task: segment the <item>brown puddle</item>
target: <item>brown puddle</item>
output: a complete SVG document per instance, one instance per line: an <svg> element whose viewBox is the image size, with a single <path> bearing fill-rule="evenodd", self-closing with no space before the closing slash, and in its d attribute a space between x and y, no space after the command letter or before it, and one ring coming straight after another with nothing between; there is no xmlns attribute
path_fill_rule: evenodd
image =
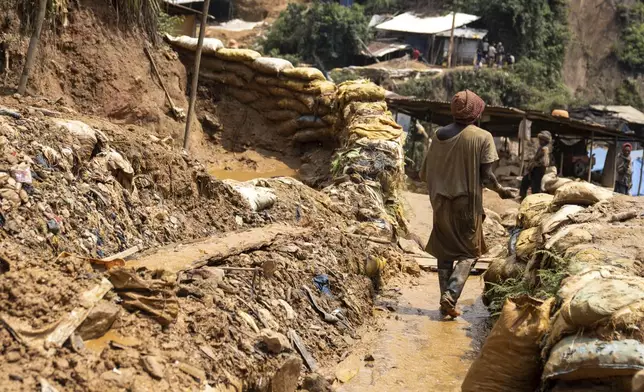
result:
<svg viewBox="0 0 644 392"><path fill-rule="evenodd" d="M110 342L113 342L117 344L130 347L135 346L140 344L140 341L138 339L131 337L125 337L121 335L117 332L110 329L106 334L99 338L95 339L88 340L84 342L86 348L90 350L100 354L105 348L109 346Z"/></svg>
<svg viewBox="0 0 644 392"><path fill-rule="evenodd" d="M286 167L284 168L263 172L255 171L229 170L223 169L216 169L212 168L208 170L208 173L216 178L221 180L228 179L234 180L242 182L252 180L258 178L283 177L288 177L299 178L298 170Z"/></svg>
<svg viewBox="0 0 644 392"><path fill-rule="evenodd" d="M482 286L480 277L470 277L467 283L459 304L464 316L454 321L441 321L437 308L439 293L437 277L433 274L423 274L419 286L402 288L399 302L392 313L386 312L381 320L379 330L366 335L355 350L336 370L336 377L349 375L350 379L337 390L342 392L383 391L459 391L461 384L487 333L487 325L488 313L480 298ZM364 361L366 354L370 354L375 358L372 362Z"/></svg>

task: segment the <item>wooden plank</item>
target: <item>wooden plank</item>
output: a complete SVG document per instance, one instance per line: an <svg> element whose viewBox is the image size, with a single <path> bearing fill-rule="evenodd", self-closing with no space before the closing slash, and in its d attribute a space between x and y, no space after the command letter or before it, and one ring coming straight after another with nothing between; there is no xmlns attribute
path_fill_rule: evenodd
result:
<svg viewBox="0 0 644 392"><path fill-rule="evenodd" d="M418 257L414 259L419 264L420 268L424 270L435 271L438 269L438 264L436 258L426 258ZM480 259L474 264L473 269L480 271L485 271L489 268L490 260Z"/></svg>
<svg viewBox="0 0 644 392"><path fill-rule="evenodd" d="M135 246L130 248L123 251L110 256L106 257L101 260L105 261L112 261L118 259L124 259L140 251L141 247L137 245Z"/></svg>
<svg viewBox="0 0 644 392"><path fill-rule="evenodd" d="M20 320L5 314L0 314L0 320L20 342L28 346L36 348L43 348L47 342L60 347L83 322L93 308L113 286L109 280L103 278L99 284L81 294L79 305L60 319L51 324L34 331L31 327Z"/></svg>
<svg viewBox="0 0 644 392"><path fill-rule="evenodd" d="M252 250L260 249L271 244L280 236L297 236L311 231L306 228L281 224L272 224L266 226L243 231L239 231L228 233L223 236L217 236L187 243L160 248L138 259L127 261L124 266L135 269L143 267L151 270L160 269L175 273L185 270L198 268L206 265L211 262L217 261Z"/></svg>
<svg viewBox="0 0 644 392"><path fill-rule="evenodd" d="M310 371L314 372L318 370L318 365L316 361L306 348L306 347L300 337L293 329L288 331L288 337L293 345L301 355Z"/></svg>

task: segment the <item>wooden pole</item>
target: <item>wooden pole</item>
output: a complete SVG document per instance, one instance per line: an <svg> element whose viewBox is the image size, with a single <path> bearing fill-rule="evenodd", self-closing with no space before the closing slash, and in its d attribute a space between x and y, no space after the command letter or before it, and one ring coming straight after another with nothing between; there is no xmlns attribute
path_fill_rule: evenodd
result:
<svg viewBox="0 0 644 392"><path fill-rule="evenodd" d="M46 13L47 0L39 0L39 8L35 28L30 39L26 60L22 73L19 85L17 92L22 95L26 93L26 88L31 69L33 65L35 58Z"/></svg>
<svg viewBox="0 0 644 392"><path fill-rule="evenodd" d="M202 16L198 40L197 50L195 56L195 60L194 69L192 77L191 92L188 112L187 116L183 147L186 151L188 148L189 137L192 119L194 114L194 108L198 86L198 82L200 66L200 63L205 32L207 28L207 19L209 8L210 0L205 0L203 5Z"/></svg>
<svg viewBox="0 0 644 392"><path fill-rule="evenodd" d="M638 186L638 191L637 196L639 196L641 195L642 177L643 173L644 175L644 154L641 159L640 157L640 174Z"/></svg>
<svg viewBox="0 0 644 392"><path fill-rule="evenodd" d="M614 187L616 181L617 175L617 168L618 148L618 139L616 136L615 140L615 144L613 164L613 175L611 187Z"/></svg>
<svg viewBox="0 0 644 392"><path fill-rule="evenodd" d="M590 182L591 182L592 167L592 151L594 143L594 131L592 131L591 134L591 140L589 150L589 163L587 181Z"/></svg>
<svg viewBox="0 0 644 392"><path fill-rule="evenodd" d="M454 42L454 34L456 17L456 13L457 12L453 11L453 15L451 31L449 47L448 52L448 57L447 64L448 68L451 68L452 59Z"/></svg>

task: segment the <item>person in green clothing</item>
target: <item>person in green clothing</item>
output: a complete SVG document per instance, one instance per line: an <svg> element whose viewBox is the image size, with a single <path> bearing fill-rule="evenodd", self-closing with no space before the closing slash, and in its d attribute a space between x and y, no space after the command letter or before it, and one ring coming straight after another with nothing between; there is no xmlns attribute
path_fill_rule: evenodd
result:
<svg viewBox="0 0 644 392"><path fill-rule="evenodd" d="M621 194L628 195L630 194L630 190L632 186L632 164L630 155L632 150L632 145L629 143L625 143L622 147L622 152L618 155L617 164L617 176L614 191Z"/></svg>
<svg viewBox="0 0 644 392"><path fill-rule="evenodd" d="M501 186L492 171L492 164L499 159L492 134L474 125L483 112L485 107L483 100L470 90L458 92L452 99L451 108L454 122L437 130L425 158L421 178L426 180L433 211L433 228L426 250L438 260L439 285L441 293L440 306L440 314L454 318L461 314L456 308L456 304L461 294L470 271L477 259L487 251L484 239L482 224L485 218L483 206L483 186L495 191L503 198L514 198L514 191Z"/></svg>

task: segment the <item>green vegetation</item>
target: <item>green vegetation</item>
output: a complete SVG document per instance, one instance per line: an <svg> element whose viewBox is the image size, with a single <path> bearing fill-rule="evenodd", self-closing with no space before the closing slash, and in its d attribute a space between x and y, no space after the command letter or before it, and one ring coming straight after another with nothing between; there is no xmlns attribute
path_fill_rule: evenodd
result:
<svg viewBox="0 0 644 392"><path fill-rule="evenodd" d="M620 86L616 89L615 103L619 105L628 105L632 106L636 108L644 108L644 100L640 94L637 87L637 83L632 79L625 79Z"/></svg>
<svg viewBox="0 0 644 392"><path fill-rule="evenodd" d="M172 34L176 34L176 30L181 26L184 21L184 16L171 16L162 11L159 13L158 24L158 31L162 34L167 33Z"/></svg>
<svg viewBox="0 0 644 392"><path fill-rule="evenodd" d="M632 6L620 6L620 13L624 27L623 27L621 40L616 49L616 53L621 63L633 70L639 72L644 71L644 2L638 2Z"/></svg>
<svg viewBox="0 0 644 392"><path fill-rule="evenodd" d="M394 13L403 9L404 5L400 0L365 0L360 2L363 5L365 12L369 15L385 13Z"/></svg>
<svg viewBox="0 0 644 392"><path fill-rule="evenodd" d="M469 89L477 93L489 104L548 111L567 106L571 98L563 83L561 75L566 45L568 38L566 4L564 0L451 0L447 8L482 16L482 21L490 32L488 38L491 43L502 41L507 52L515 55L518 61L512 70L483 69L478 72L471 70L461 70L450 72L438 78L432 77L411 81L399 86L398 93L440 100L447 100L455 93L464 89Z"/></svg>
<svg viewBox="0 0 644 392"><path fill-rule="evenodd" d="M286 10L282 12L271 28L263 44L264 52L269 53L278 53L282 55L294 55L308 62L317 63L316 57L328 68L350 65L353 56L359 53L362 47L360 41L367 42L369 37L368 20L361 6L344 7L336 3L324 3L316 2L309 6L291 3Z"/></svg>
<svg viewBox="0 0 644 392"><path fill-rule="evenodd" d="M569 94L557 75L549 71L545 65L527 60L522 60L511 70L483 69L477 72L470 70L456 70L439 77L429 77L412 80L398 86L397 93L404 95L409 95L438 100L447 100L457 92L466 89L472 90L483 98L488 104L521 108L528 108L549 111L555 108L565 107L570 100Z"/></svg>
<svg viewBox="0 0 644 392"><path fill-rule="evenodd" d="M508 279L501 284L495 284L489 283L490 288L485 295L490 301L488 308L493 315L499 315L507 298L514 298L525 295L544 300L556 296L563 280L568 274L568 261L565 259L548 251L538 251L536 257L541 257L541 264L542 268L531 274L528 270L524 272L521 277Z"/></svg>
<svg viewBox="0 0 644 392"><path fill-rule="evenodd" d="M567 26L566 0L453 0L457 9L480 16L490 32L490 42L503 42L506 51L515 55L517 59L528 58L532 61L545 65L547 70L552 73L558 73L562 67L565 53L565 46L569 38Z"/></svg>

